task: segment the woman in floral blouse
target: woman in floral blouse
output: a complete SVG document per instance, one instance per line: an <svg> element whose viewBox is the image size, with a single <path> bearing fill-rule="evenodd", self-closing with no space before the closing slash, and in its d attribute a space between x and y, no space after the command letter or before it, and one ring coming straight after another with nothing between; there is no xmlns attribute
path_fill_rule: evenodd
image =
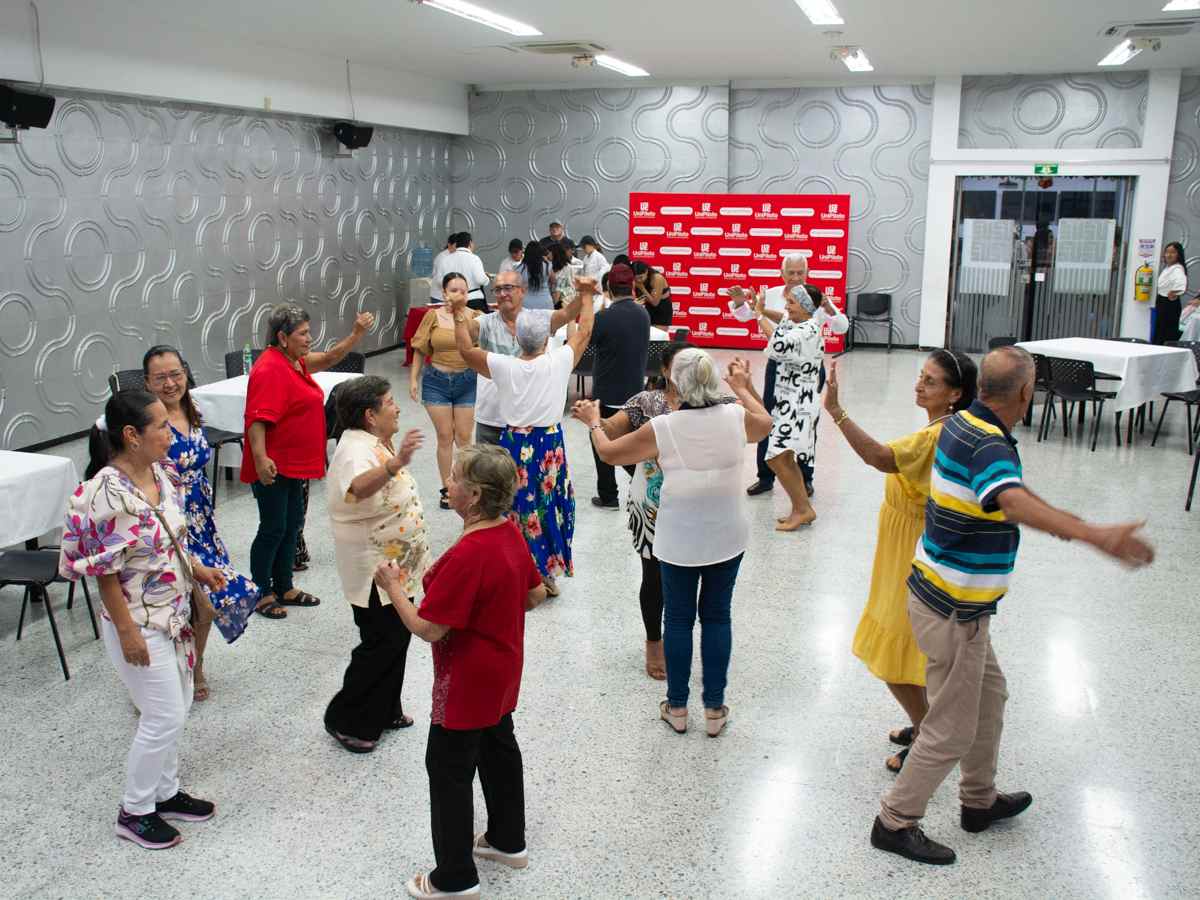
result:
<svg viewBox="0 0 1200 900"><path fill-rule="evenodd" d="M195 700L204 701L210 696L203 666L205 648L214 619L226 641L232 642L240 636L259 599L260 592L253 582L232 568L227 550L216 529L212 488L205 470L212 453L203 431L199 414L190 395L190 373L179 352L168 345L157 345L146 352L142 365L147 387L163 404L167 411L172 438L167 457L174 463L185 490L185 512L188 523L188 551L205 564L222 571L227 587L211 597L211 605L198 603L193 624L196 648L196 660L194 672Z"/></svg>
<svg viewBox="0 0 1200 900"><path fill-rule="evenodd" d="M381 598L372 578L380 562L396 561L407 598L414 598L431 561L421 501L415 481L406 468L423 439L419 430L407 432L397 452L393 445L399 413L387 380L371 375L341 384L337 394L338 417L344 428L328 472L327 491L339 577L360 634L360 644L353 650L341 690L334 696L325 713L325 728L346 750L360 754L373 751L384 730L410 727L414 721L403 713L401 699L410 635L392 602Z"/></svg>
<svg viewBox="0 0 1200 900"><path fill-rule="evenodd" d="M178 742L193 695L194 640L190 622L192 598L201 586L216 593L227 587L223 574L188 553L183 487L172 467L160 465L173 439L164 405L145 390L117 392L106 404L103 431L94 426L90 439L91 461L87 470L88 480L77 489L68 507L58 569L64 578L95 577L101 589L103 640L114 666L141 715L127 762L127 779L116 825L116 835L149 849L164 849L180 842L180 833L163 819L206 820L214 814L214 805L181 792L178 774Z"/></svg>

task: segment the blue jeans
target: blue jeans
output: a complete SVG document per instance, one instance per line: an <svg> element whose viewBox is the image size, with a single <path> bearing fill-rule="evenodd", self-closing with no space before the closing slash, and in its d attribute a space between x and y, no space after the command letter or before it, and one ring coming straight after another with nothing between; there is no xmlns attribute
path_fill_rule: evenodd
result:
<svg viewBox="0 0 1200 900"><path fill-rule="evenodd" d="M702 697L705 708L720 709L723 705L732 643L731 606L733 592L743 553L728 560L704 566L688 567L661 562L664 621L663 637L667 676L667 700L670 707L681 708L687 706L693 647L692 631L698 612L701 625Z"/></svg>
<svg viewBox="0 0 1200 900"><path fill-rule="evenodd" d="M477 374L472 370L468 369L455 373L441 371L431 365L426 365L422 372L421 392L423 404L427 406L433 405L458 407L475 405L476 397Z"/></svg>

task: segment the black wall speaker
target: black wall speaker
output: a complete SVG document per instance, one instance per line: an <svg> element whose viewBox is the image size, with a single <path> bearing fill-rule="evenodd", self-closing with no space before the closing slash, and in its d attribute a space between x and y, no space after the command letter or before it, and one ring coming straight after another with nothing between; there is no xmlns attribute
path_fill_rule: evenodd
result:
<svg viewBox="0 0 1200 900"><path fill-rule="evenodd" d="M373 134L373 127L359 126L349 122L336 122L333 127L334 134L338 141L347 148L351 150L367 146L371 141Z"/></svg>
<svg viewBox="0 0 1200 900"><path fill-rule="evenodd" d="M45 128L51 120L55 107L55 98L51 96L22 92L0 84L0 121L12 128Z"/></svg>

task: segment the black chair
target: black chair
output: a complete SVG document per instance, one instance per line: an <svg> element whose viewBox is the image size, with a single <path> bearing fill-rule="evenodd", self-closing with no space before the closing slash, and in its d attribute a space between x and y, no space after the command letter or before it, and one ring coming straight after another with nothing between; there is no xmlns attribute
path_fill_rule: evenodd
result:
<svg viewBox="0 0 1200 900"><path fill-rule="evenodd" d="M1044 395L1043 402L1049 399L1052 391L1048 358L1041 354L1032 354L1035 365L1035 382L1034 387L1035 397L1026 413L1024 424L1028 427L1032 426L1033 411L1036 404L1036 393L1041 390ZM1052 403L1049 408L1051 420L1057 417ZM1039 426L1037 437L1039 443L1043 438L1042 428Z"/></svg>
<svg viewBox="0 0 1200 900"><path fill-rule="evenodd" d="M667 341L650 341L648 347L647 362L644 374L648 377L658 376L662 374L662 355L671 342Z"/></svg>
<svg viewBox="0 0 1200 900"><path fill-rule="evenodd" d="M587 399L585 379L593 375L596 356L596 349L594 345L588 345L572 373L577 377L577 392L581 398Z"/></svg>
<svg viewBox="0 0 1200 900"><path fill-rule="evenodd" d="M230 444L242 444L243 434L205 426L201 426L206 439L213 451L213 462L211 483L214 509L216 504L219 469L219 459L221 447ZM144 374L141 369L117 370L109 378L110 391L114 393L120 390L145 390L146 386ZM195 381L189 365L185 360L183 364L187 375L188 388L195 388ZM226 354L226 368L230 364Z"/></svg>
<svg viewBox="0 0 1200 900"><path fill-rule="evenodd" d="M237 377L246 373L244 366L243 351L229 351L224 356L224 365L226 378L232 378ZM251 364L253 365L265 350L261 349L253 349L251 352Z"/></svg>
<svg viewBox="0 0 1200 900"><path fill-rule="evenodd" d="M1193 418L1193 407L1200 405L1200 380L1196 389L1182 392L1166 392L1161 395L1166 399L1153 434L1151 446L1155 445L1158 436L1170 402L1177 400L1185 404L1187 419L1188 454L1192 456L1195 446L1196 432L1200 430L1200 417ZM1169 341L1165 346L1190 349L1195 359L1198 370L1200 370L1200 341Z"/></svg>
<svg viewBox="0 0 1200 900"><path fill-rule="evenodd" d="M364 354L357 352L351 351L341 360L326 371L335 372L361 374L365 374L365 368L366 358Z"/></svg>
<svg viewBox="0 0 1200 900"><path fill-rule="evenodd" d="M1190 511L1197 480L1198 471L1200 471L1200 447L1195 452L1188 491L1185 501L1185 511Z"/></svg>
<svg viewBox="0 0 1200 900"><path fill-rule="evenodd" d="M690 336L690 329L686 327L681 326L675 328L671 334L670 338L671 342L686 343Z"/></svg>
<svg viewBox="0 0 1200 900"><path fill-rule="evenodd" d="M1088 401L1093 404L1094 419L1091 438L1091 452L1095 451L1099 428L1105 401L1115 397L1117 393L1098 390L1096 385L1097 379L1093 364L1088 361L1051 357L1047 357L1051 386L1044 405L1040 433L1045 437L1047 430L1047 412L1055 398L1062 402L1064 436L1069 436L1069 424L1076 402L1085 405ZM1117 440L1120 444L1119 422L1117 428Z"/></svg>
<svg viewBox="0 0 1200 900"><path fill-rule="evenodd" d="M1000 347L1009 346L1014 346L1017 342L1016 336L1001 336L988 339L988 350L994 350Z"/></svg>
<svg viewBox="0 0 1200 900"><path fill-rule="evenodd" d="M0 588L11 585L24 586L24 592L16 639L21 640L24 618L35 588L40 590L41 601L47 614L65 680L71 679L53 612L51 598L46 589L48 585L65 581L58 573L59 552L57 548L43 548L35 550L8 551L0 555ZM86 579L80 578L95 638L100 638ZM67 581L69 585L67 609L73 605L75 582Z"/></svg>
<svg viewBox="0 0 1200 900"><path fill-rule="evenodd" d="M892 297L891 293L861 293L856 296L856 303L855 314L850 320L850 333L852 340L855 328L860 322L885 322L887 329L887 348L889 353L892 348L892 325L893 321L891 307Z"/></svg>

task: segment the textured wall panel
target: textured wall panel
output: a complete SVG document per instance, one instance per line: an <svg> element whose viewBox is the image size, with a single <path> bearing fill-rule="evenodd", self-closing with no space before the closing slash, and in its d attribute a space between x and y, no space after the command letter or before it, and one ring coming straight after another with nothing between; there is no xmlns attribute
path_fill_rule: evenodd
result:
<svg viewBox="0 0 1200 900"><path fill-rule="evenodd" d="M965 148L1125 148L1141 146L1149 77L1143 72L1051 76L984 76L964 79L961 104L959 146Z"/></svg>
<svg viewBox="0 0 1200 900"><path fill-rule="evenodd" d="M1193 289L1197 287L1196 273L1200 270L1200 77L1190 76L1182 80L1171 168L1163 242L1180 241L1185 248Z"/></svg>
<svg viewBox="0 0 1200 900"><path fill-rule="evenodd" d="M929 86L860 88L809 88L786 90L734 90L730 118L730 190L734 192L823 192L851 194L850 255L847 285L851 313L855 294L871 291L892 293L894 341L911 344L917 343L931 120L931 90ZM866 325L859 339L885 341L884 325Z"/></svg>
<svg viewBox="0 0 1200 900"><path fill-rule="evenodd" d="M452 152L451 177L454 182L454 226L470 230L489 270L504 256L511 237L542 237L550 220L562 221L575 241L587 233L596 236L609 256L626 248L628 229L628 193L633 190L660 191L726 191L728 116L728 89L712 86L614 90L485 93L471 97L471 137L456 142Z"/></svg>
<svg viewBox="0 0 1200 900"><path fill-rule="evenodd" d="M407 289L408 252L422 241L436 244L450 227L451 137L378 127L371 145L348 159L335 159L316 121L89 96L62 96L49 129L24 133L20 146L0 145L0 448L20 447L80 430L93 422L107 396L106 377L115 368L137 367L146 346L162 341L180 346L200 382L222 378L224 352L262 342L264 314L275 302L294 299L310 311L318 347L347 334L358 311L374 311L378 322L360 347L367 350L398 343L404 325L397 322L396 298Z"/></svg>

